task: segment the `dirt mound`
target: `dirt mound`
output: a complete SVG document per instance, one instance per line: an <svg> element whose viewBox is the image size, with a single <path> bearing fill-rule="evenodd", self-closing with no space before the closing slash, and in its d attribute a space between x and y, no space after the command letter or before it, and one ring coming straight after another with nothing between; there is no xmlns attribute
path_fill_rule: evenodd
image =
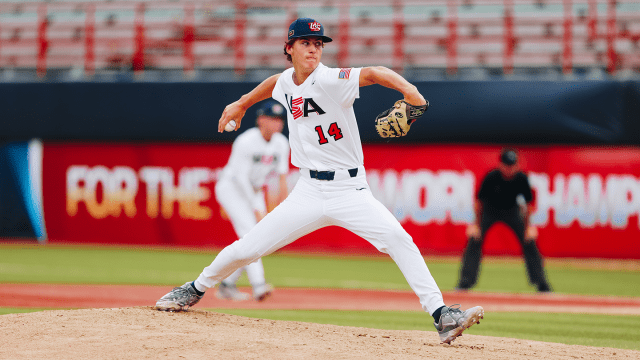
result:
<svg viewBox="0 0 640 360"><path fill-rule="evenodd" d="M419 359L427 358L448 359L600 359L640 359L640 351L569 345L503 338L467 335L456 340L453 345L440 345L435 331L396 331L284 321L257 319L197 310L181 313L160 312L148 307L125 308L66 310L57 310L23 314L11 314L0 316L0 336L3 342L0 352L1 359L117 359L132 358L141 359L176 358L208 359L212 358L239 359Z"/></svg>

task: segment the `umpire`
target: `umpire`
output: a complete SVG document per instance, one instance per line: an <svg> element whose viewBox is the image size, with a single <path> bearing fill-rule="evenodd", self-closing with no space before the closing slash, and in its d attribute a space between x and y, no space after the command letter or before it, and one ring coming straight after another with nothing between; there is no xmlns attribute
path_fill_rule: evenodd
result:
<svg viewBox="0 0 640 360"><path fill-rule="evenodd" d="M537 287L538 292L550 292L551 288L548 283L543 267L541 255L536 245L537 228L528 224L529 212L532 199L532 193L527 176L519 170L517 153L511 149L503 149L500 155L500 162L497 169L490 171L482 181L475 203L476 223L471 225L467 229L468 244L464 252L460 278L457 289L462 290L470 289L476 284L482 253L482 245L486 234L492 225L500 220L513 230L521 244L530 283Z"/></svg>

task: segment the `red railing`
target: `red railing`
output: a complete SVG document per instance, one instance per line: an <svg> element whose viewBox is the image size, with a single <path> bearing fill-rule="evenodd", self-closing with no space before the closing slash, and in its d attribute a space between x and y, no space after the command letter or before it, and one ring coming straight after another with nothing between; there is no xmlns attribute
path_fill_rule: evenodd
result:
<svg viewBox="0 0 640 360"><path fill-rule="evenodd" d="M400 71L407 67L430 68L446 68L449 73L456 73L460 67L501 67L506 75L513 73L514 67L560 67L564 73L571 73L575 67L605 67L611 75L622 69L640 70L640 7L632 0L433 0L428 2L405 0L361 0L336 2L334 7L303 1L298 2L197 0L187 1L117 1L0 2L0 68L33 68L43 77L48 68L82 68L87 76L104 69L128 67L137 72L149 67L182 69L189 75L197 68L233 69L239 73L255 68L284 68L288 66L282 51L288 24L298 16L309 15L321 21L338 46L326 46L323 61L329 65L345 66L384 65Z"/></svg>

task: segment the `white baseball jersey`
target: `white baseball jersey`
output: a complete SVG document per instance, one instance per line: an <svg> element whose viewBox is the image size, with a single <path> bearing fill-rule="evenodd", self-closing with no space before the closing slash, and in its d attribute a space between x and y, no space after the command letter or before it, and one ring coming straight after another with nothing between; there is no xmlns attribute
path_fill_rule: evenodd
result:
<svg viewBox="0 0 640 360"><path fill-rule="evenodd" d="M286 69L279 78L272 93L272 97L289 109L288 116L289 141L291 148L292 163L295 167L321 171L356 168L363 165L363 152L358 127L352 105L359 96L359 84L360 68L342 69L330 68L320 64L299 87L292 80L294 68Z"/></svg>
<svg viewBox="0 0 640 360"><path fill-rule="evenodd" d="M272 172L279 174L287 174L289 169L289 145L286 137L280 133L275 133L269 142L266 141L257 127L255 127L247 130L236 138L233 144L231 154L228 162L222 171L217 182L223 182L230 181L240 188L241 193L245 195L249 200L253 199L256 192L260 191L265 184L268 175Z"/></svg>

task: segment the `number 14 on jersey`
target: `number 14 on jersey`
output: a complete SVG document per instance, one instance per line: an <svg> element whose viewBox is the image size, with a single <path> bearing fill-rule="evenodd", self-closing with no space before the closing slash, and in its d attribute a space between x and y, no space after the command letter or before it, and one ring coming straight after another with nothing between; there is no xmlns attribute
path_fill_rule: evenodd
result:
<svg viewBox="0 0 640 360"><path fill-rule="evenodd" d="M328 135L333 137L335 142L336 141L340 139L343 138L342 132L340 128L338 126L336 122L330 124L328 131L327 130ZM318 141L320 145L325 144L329 141L325 135L324 131L321 125L317 125L315 129L318 135L319 139Z"/></svg>

